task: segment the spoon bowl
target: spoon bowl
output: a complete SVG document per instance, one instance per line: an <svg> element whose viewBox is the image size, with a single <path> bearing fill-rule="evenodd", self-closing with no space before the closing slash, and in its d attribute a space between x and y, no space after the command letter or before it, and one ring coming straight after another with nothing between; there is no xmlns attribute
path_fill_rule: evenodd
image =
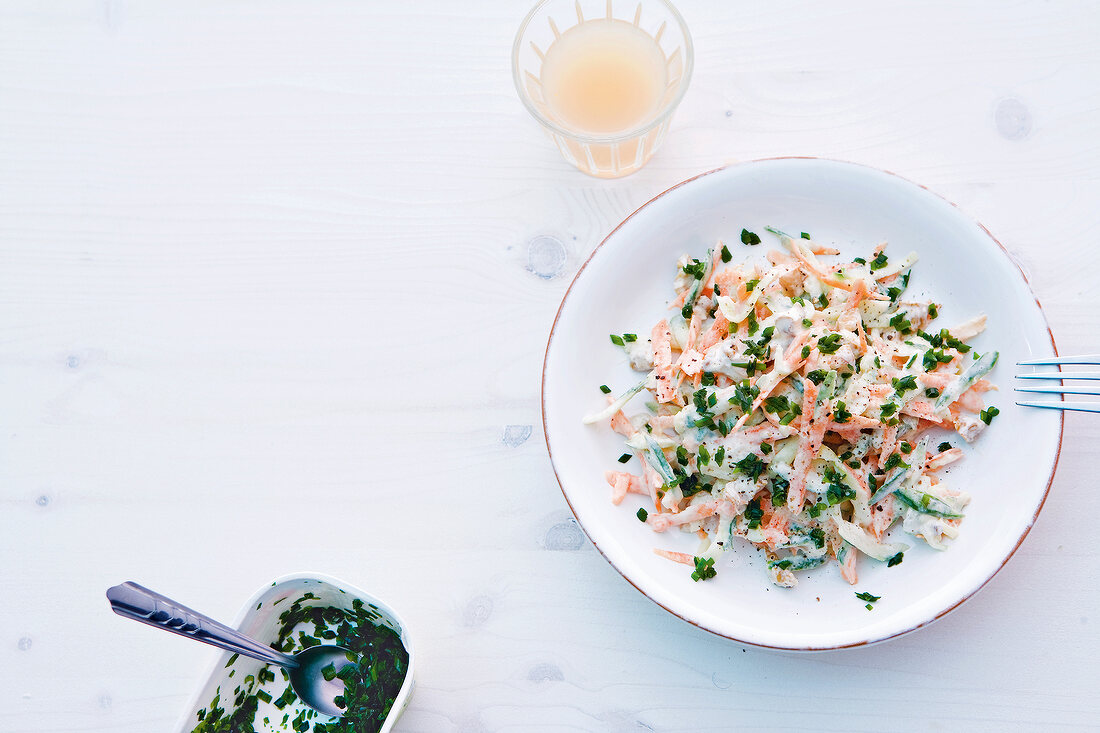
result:
<svg viewBox="0 0 1100 733"><path fill-rule="evenodd" d="M295 692L308 706L324 714L339 717L345 713L345 707L337 704L345 692L345 682L339 675L347 667L354 665L354 653L338 645L316 645L308 648L292 656L299 666L289 669L291 686Z"/></svg>

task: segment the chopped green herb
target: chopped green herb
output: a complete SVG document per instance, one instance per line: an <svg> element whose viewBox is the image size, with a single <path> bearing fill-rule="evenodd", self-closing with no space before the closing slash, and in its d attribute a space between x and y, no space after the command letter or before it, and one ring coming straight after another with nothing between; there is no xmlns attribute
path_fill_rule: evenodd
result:
<svg viewBox="0 0 1100 733"><path fill-rule="evenodd" d="M809 357L811 349L808 345L802 347L801 354L801 359L805 359Z"/></svg>
<svg viewBox="0 0 1100 733"><path fill-rule="evenodd" d="M681 314L686 320L692 318L693 308L692 304L685 303L681 310Z"/></svg>
<svg viewBox="0 0 1100 733"><path fill-rule="evenodd" d="M820 385L824 381L828 374L828 371L823 369L817 369L806 374L806 377L816 385Z"/></svg>
<svg viewBox="0 0 1100 733"><path fill-rule="evenodd" d="M748 529L758 529L764 514L763 508L754 502L748 505L745 510L744 515L748 522Z"/></svg>
<svg viewBox="0 0 1100 733"><path fill-rule="evenodd" d="M771 498L772 506L776 507L784 505L787 501L789 486L789 482L781 477L775 477L771 483Z"/></svg>
<svg viewBox="0 0 1100 733"><path fill-rule="evenodd" d="M813 321L807 318L802 320L802 325L806 328L811 328L813 325Z"/></svg>
<svg viewBox="0 0 1100 733"><path fill-rule="evenodd" d="M981 411L979 417L988 426L992 421L1001 411L996 407L990 407Z"/></svg>
<svg viewBox="0 0 1100 733"><path fill-rule="evenodd" d="M772 445L765 442L761 442L760 449L762 454L767 455L771 453L773 449Z"/></svg>
<svg viewBox="0 0 1100 733"><path fill-rule="evenodd" d="M892 286L887 289L887 294L891 301L892 302L896 302L897 298L900 296L903 291L902 288L896 286Z"/></svg>
<svg viewBox="0 0 1100 733"><path fill-rule="evenodd" d="M922 365L926 371L930 371L934 369L941 363L949 363L954 357L942 351L938 351L934 348L925 352L922 361Z"/></svg>
<svg viewBox="0 0 1100 733"><path fill-rule="evenodd" d="M904 334L910 333L912 330L912 325L904 312L899 312L889 320L889 324Z"/></svg>
<svg viewBox="0 0 1100 733"><path fill-rule="evenodd" d="M697 582L703 580L707 580L716 576L716 571L713 566L714 562L714 558L708 558L694 557L695 570L691 575L692 579Z"/></svg>
<svg viewBox="0 0 1100 733"><path fill-rule="evenodd" d="M898 405L894 403L885 403L880 409L880 413L881 417L888 417L894 414L898 410Z"/></svg>
<svg viewBox="0 0 1100 733"><path fill-rule="evenodd" d="M900 442L900 449L903 454L908 454L912 453L914 446L906 441Z"/></svg>
<svg viewBox="0 0 1100 733"><path fill-rule="evenodd" d="M942 453L948 450L951 450L953 446L950 443L945 441L940 443L938 447L938 451Z"/></svg>
<svg viewBox="0 0 1100 733"><path fill-rule="evenodd" d="M895 452L891 454L883 465L883 470L888 471L894 469L892 468L900 467L908 469L909 465L904 463L900 454Z"/></svg>
<svg viewBox="0 0 1100 733"><path fill-rule="evenodd" d="M881 599L881 596L875 596L867 592L859 592L854 595L859 599L869 603L874 603Z"/></svg>
<svg viewBox="0 0 1100 733"><path fill-rule="evenodd" d="M931 398L935 398L940 396L940 390L936 388L932 387L925 390L926 397Z"/></svg>
<svg viewBox="0 0 1100 733"><path fill-rule="evenodd" d="M867 263L866 259L865 259L861 257L856 257L853 261L858 264L862 265L866 265Z"/></svg>
<svg viewBox="0 0 1100 733"><path fill-rule="evenodd" d="M760 458L755 455L750 453L741 460L734 464L737 469L748 476L753 482L757 481L767 466Z"/></svg>
<svg viewBox="0 0 1100 733"><path fill-rule="evenodd" d="M625 342L629 343L637 341L637 335L630 333L625 333L622 337Z"/></svg>
<svg viewBox="0 0 1100 733"><path fill-rule="evenodd" d="M720 466L723 464L725 457L725 447L721 445L714 455L714 460L716 465Z"/></svg>
<svg viewBox="0 0 1100 733"><path fill-rule="evenodd" d="M884 251L881 252L871 261L870 266L871 271L876 271L885 268L888 263L888 259Z"/></svg>
<svg viewBox="0 0 1100 733"><path fill-rule="evenodd" d="M639 508L636 514L637 518L644 523L648 517L648 512L643 508Z"/></svg>
<svg viewBox="0 0 1100 733"><path fill-rule="evenodd" d="M633 458L632 454L628 453L624 453L618 458L618 462L622 464L629 462Z"/></svg>
<svg viewBox="0 0 1100 733"><path fill-rule="evenodd" d="M615 334L611 334L610 339L612 343L618 346L623 346L624 342L621 336Z"/></svg>
<svg viewBox="0 0 1100 733"><path fill-rule="evenodd" d="M610 394L612 390L606 385L600 385L600 390L605 394Z"/></svg>
<svg viewBox="0 0 1100 733"><path fill-rule="evenodd" d="M732 259L732 255L730 251L727 246L723 245L721 251L721 259L723 263L729 263Z"/></svg>
<svg viewBox="0 0 1100 733"><path fill-rule="evenodd" d="M715 377L714 373L703 371L701 378L701 385L706 386L713 386L715 383Z"/></svg>
<svg viewBox="0 0 1100 733"><path fill-rule="evenodd" d="M820 352L824 354L832 354L838 351L841 345L841 335L838 333L832 333L817 340L817 347Z"/></svg>
<svg viewBox="0 0 1100 733"><path fill-rule="evenodd" d="M852 417L852 413L846 409L845 403L842 401L838 401L834 407L833 418L835 422L843 424L849 421Z"/></svg>
<svg viewBox="0 0 1100 733"><path fill-rule="evenodd" d="M934 319L938 317L938 311L937 306L933 303L928 304L928 314L930 318Z"/></svg>
<svg viewBox="0 0 1100 733"><path fill-rule="evenodd" d="M916 389L916 378L912 375L907 375L901 378L892 378L892 385L899 396L910 390Z"/></svg>
<svg viewBox="0 0 1100 733"><path fill-rule="evenodd" d="M806 240L810 240L811 239L810 235L806 232L801 232L801 238Z"/></svg>
<svg viewBox="0 0 1100 733"><path fill-rule="evenodd" d="M705 277L707 267L706 263L694 258L690 263L684 265L682 269L684 273L690 275L695 279L700 280Z"/></svg>
<svg viewBox="0 0 1100 733"><path fill-rule="evenodd" d="M904 552L899 552L888 559L887 563L887 567L893 567L897 565L902 563L904 554Z"/></svg>
<svg viewBox="0 0 1100 733"><path fill-rule="evenodd" d="M741 233L741 243L748 245L758 245L761 241L760 237L756 234L745 229L743 229Z"/></svg>

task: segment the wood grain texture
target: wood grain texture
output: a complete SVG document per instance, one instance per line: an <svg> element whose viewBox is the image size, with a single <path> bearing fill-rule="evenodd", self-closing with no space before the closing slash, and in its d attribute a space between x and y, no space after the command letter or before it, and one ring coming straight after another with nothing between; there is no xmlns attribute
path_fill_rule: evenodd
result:
<svg viewBox="0 0 1100 733"><path fill-rule="evenodd" d="M382 596L407 615L420 644L419 684L400 731L1042 730L1096 728L1100 587L1092 516L1100 421L1070 414L1058 475L1041 518L1015 558L984 592L932 627L879 647L809 656L764 653L709 635L670 616L632 589L595 552L572 519L553 478L541 436L537 389L545 338L560 299L580 263L615 224L665 187L725 162L792 153L836 157L894 170L947 196L993 231L1027 271L1063 353L1097 352L1100 201L1100 10L1087 2L925 3L904 6L877 2L679 3L696 40L696 75L663 148L643 171L619 182L588 179L565 165L515 96L508 66L512 36L527 7L514 1L447 2L11 0L0 6L0 558L8 597L0 606L0 731L168 731L214 657L213 651L125 623L109 614L102 590L131 577L223 619L272 576L306 568L332 573Z"/></svg>

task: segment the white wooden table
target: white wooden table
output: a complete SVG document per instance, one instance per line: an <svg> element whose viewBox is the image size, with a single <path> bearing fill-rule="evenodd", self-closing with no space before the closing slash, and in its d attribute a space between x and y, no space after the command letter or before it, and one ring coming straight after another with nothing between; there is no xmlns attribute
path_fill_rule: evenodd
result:
<svg viewBox="0 0 1100 733"><path fill-rule="evenodd" d="M122 621L108 612L103 589L131 578L225 619L270 578L300 568L328 572L381 595L406 614L420 643L419 685L399 731L950 730L1077 730L1097 725L1100 633L1095 467L1100 459L1100 421L1070 414L1058 474L1042 515L1020 551L983 593L931 628L874 648L801 657L746 649L680 622L637 593L593 550L570 515L551 472L539 425L539 369L551 318L578 264L619 220L674 182L729 161L793 153L841 158L890 169L932 187L988 226L1028 271L1063 353L1098 352L1100 239L1100 9L1094 3L719 2L680 0L696 42L696 75L663 148L645 170L623 181L597 181L569 169L519 103L510 80L509 47L527 3L339 0L8 0L0 6L0 493L0 731L169 731L216 652Z"/></svg>

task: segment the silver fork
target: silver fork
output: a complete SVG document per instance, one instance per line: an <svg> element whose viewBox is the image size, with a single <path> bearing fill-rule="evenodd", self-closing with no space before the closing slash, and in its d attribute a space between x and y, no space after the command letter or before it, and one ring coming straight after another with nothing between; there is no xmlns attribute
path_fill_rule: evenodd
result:
<svg viewBox="0 0 1100 733"><path fill-rule="evenodd" d="M1100 413L1100 402L1058 400L1060 401L1022 401L1015 403L1022 406L1052 409ZM1030 380L1076 380L1095 381L1100 380L1100 371L1056 371L1024 374L1016 374L1017 379ZM1041 359L1018 362L1018 366L1054 366L1073 365L1100 366L1100 354ZM1100 388L1086 385L1062 386L1015 387L1015 391L1022 392L1067 395L1081 395L1100 396Z"/></svg>

